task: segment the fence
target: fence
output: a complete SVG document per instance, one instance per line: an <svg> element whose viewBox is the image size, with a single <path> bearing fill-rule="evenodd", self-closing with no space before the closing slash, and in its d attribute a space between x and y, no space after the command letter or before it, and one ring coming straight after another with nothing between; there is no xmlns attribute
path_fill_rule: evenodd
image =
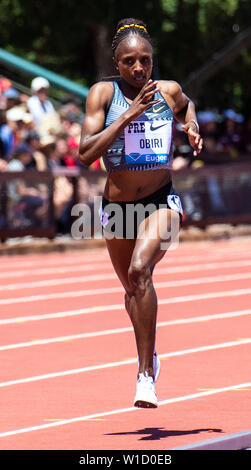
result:
<svg viewBox="0 0 251 470"><path fill-rule="evenodd" d="M224 223L236 225L241 223L246 224L251 223L251 163L244 163L240 164L231 164L215 166L206 166L195 170L188 169L176 172L173 176L174 183L176 190L180 193L185 211L184 226L195 225L204 228L209 225L217 223L219 224Z"/></svg>
<svg viewBox="0 0 251 470"><path fill-rule="evenodd" d="M82 170L78 168L70 170L62 168L56 171L46 172L27 171L23 172L8 172L0 173L0 238L2 242L10 238L28 235L52 239L59 233L71 233L71 228L74 217L72 213L72 207L79 202L89 206L93 214L97 207L94 202L97 196L101 197L106 179L106 173L99 171ZM180 170L173 173L174 186L181 198L184 210L183 228L193 225L203 228L215 223L240 224L251 224L251 163L229 165L211 166L195 169ZM91 230L103 230L95 225ZM92 219L88 223L93 224Z"/></svg>

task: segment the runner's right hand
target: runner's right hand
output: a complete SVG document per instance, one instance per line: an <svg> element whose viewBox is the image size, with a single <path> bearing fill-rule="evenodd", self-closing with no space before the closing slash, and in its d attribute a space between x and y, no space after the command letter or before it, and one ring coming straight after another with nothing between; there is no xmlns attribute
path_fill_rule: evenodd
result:
<svg viewBox="0 0 251 470"><path fill-rule="evenodd" d="M144 112L155 104L159 103L161 101L160 99L154 100L152 99L154 95L159 89L157 86L158 81L154 81L150 79L142 88L138 94L132 102L129 109L131 119L135 119L136 118Z"/></svg>

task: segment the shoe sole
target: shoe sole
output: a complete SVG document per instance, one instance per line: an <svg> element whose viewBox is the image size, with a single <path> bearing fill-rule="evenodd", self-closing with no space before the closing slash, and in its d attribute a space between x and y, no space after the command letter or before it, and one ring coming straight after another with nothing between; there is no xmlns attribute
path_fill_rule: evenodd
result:
<svg viewBox="0 0 251 470"><path fill-rule="evenodd" d="M154 403L141 400L137 400L134 404L135 407L142 408L157 408L157 404Z"/></svg>

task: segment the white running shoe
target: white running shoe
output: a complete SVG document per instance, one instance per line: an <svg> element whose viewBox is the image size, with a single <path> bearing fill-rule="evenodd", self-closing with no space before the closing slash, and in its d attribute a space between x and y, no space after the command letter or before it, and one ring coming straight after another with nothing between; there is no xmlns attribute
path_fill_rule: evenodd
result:
<svg viewBox="0 0 251 470"><path fill-rule="evenodd" d="M156 408L157 406L157 397L155 391L155 387L153 377L149 376L147 372L144 373L139 373L139 377L137 381L136 389L136 393L134 401L134 405L135 407L144 408Z"/></svg>

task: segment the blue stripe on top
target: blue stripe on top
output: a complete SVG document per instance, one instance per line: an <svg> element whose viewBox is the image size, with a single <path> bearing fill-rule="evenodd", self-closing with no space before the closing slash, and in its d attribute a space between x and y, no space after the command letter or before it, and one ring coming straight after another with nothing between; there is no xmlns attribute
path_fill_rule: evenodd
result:
<svg viewBox="0 0 251 470"><path fill-rule="evenodd" d="M103 155L103 161L107 172L110 172L126 170L135 171L140 170L169 169L171 168L173 156L171 150L167 163L143 163L135 165L126 162L125 157L125 141L124 130L119 137L114 142L111 146ZM173 114L165 99L160 92L154 94L154 99L160 99L161 101L149 109L144 113L138 117L135 121L162 120L173 122ZM123 94L117 82L113 82L114 88L113 96L105 122L105 127L107 127L122 115L130 105L125 99Z"/></svg>

